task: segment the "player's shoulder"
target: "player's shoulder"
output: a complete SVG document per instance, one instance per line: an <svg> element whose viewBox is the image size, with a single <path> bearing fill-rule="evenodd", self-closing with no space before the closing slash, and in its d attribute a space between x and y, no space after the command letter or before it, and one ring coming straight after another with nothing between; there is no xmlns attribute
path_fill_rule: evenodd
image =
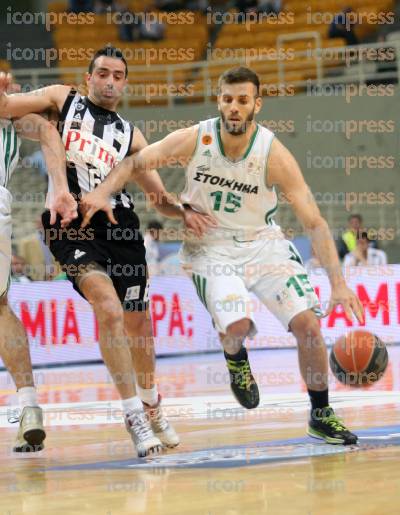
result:
<svg viewBox="0 0 400 515"><path fill-rule="evenodd" d="M132 121L128 119L121 115L122 114L118 111L115 111L115 114L118 119L124 124L129 127L132 131L139 128L138 127L133 121Z"/></svg>
<svg viewBox="0 0 400 515"><path fill-rule="evenodd" d="M54 99L63 100L74 91L77 91L71 86L60 84L52 84L43 89L45 90L47 94L51 95Z"/></svg>
<svg viewBox="0 0 400 515"><path fill-rule="evenodd" d="M43 89L48 97L52 100L53 105L57 107L58 111L62 112L61 111L68 98L74 97L79 94L77 90L73 86L60 84L54 84L47 87ZM39 92L42 90L36 90Z"/></svg>
<svg viewBox="0 0 400 515"><path fill-rule="evenodd" d="M197 124L187 127L181 128L176 130L175 133L188 136L192 136L196 137L199 131L200 123L197 123Z"/></svg>
<svg viewBox="0 0 400 515"><path fill-rule="evenodd" d="M273 138L275 138L275 133L270 129L259 123L257 123L258 130L259 130L264 137Z"/></svg>
<svg viewBox="0 0 400 515"><path fill-rule="evenodd" d="M196 141L199 129L199 124L197 124L192 126L180 128L175 130L171 132L164 138L166 142L182 143L186 143L190 144L191 141Z"/></svg>

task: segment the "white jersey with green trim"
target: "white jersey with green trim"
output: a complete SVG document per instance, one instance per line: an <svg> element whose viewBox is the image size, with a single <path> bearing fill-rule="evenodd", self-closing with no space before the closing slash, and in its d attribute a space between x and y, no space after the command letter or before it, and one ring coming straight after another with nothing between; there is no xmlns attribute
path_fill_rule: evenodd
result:
<svg viewBox="0 0 400 515"><path fill-rule="evenodd" d="M216 219L219 227L215 230L209 230L204 240L212 239L223 230L225 239L231 237L245 240L257 239L269 231L280 233L280 229L274 221L273 217L277 209L277 195L274 188L268 188L266 184L266 166L270 148L274 135L270 130L258 124L253 134L246 152L240 160L232 161L225 156L220 133L220 117L200 122L196 149L186 171L186 186L180 197L182 202L190 205L193 209L210 215Z"/></svg>
<svg viewBox="0 0 400 515"><path fill-rule="evenodd" d="M8 186L9 180L18 163L19 157L19 153L20 139L14 126L13 125L12 121L4 119L0 119L0 186L7 188Z"/></svg>

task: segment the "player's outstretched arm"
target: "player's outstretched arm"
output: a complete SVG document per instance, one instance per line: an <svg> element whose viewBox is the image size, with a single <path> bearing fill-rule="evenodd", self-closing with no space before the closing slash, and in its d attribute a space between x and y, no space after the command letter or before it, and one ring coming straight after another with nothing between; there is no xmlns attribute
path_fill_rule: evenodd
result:
<svg viewBox="0 0 400 515"><path fill-rule="evenodd" d="M184 217L184 209L183 207L175 196L168 193L156 169L146 169L144 173L135 173L135 183L145 192L147 200L153 208L157 209L162 214L167 217L174 218L180 218ZM143 151L148 145L147 141L142 133L139 129L135 128L131 151L133 157L137 156L139 152Z"/></svg>
<svg viewBox="0 0 400 515"><path fill-rule="evenodd" d="M60 110L70 90L70 86L58 85L53 85L26 93L20 93L9 95L6 94L7 89L12 85L12 78L10 74L0 73L0 117L8 119L21 117L30 113L40 113L51 108Z"/></svg>
<svg viewBox="0 0 400 515"><path fill-rule="evenodd" d="M184 136L181 131L190 131L194 132L193 128L180 130L172 133L162 140L151 145L147 145L146 141L140 130L136 128L131 149L132 154L124 159L116 166L111 171L103 182L97 186L95 190L84 196L80 204L80 209L84 216L81 227L85 227L89 223L92 217L97 211L101 210L105 211L109 219L113 223L117 223L113 215L110 202L110 196L125 187L128 182L137 182L146 193L150 193L152 187L156 187L155 195L160 199L160 188L165 192L161 179L155 181L155 173L156 163L166 164L168 160L169 153L173 154L173 149L179 147L180 152ZM176 146L165 144L166 140L173 141ZM145 178L146 172L149 172L149 178Z"/></svg>
<svg viewBox="0 0 400 515"><path fill-rule="evenodd" d="M196 146L198 128L195 126L173 132L162 140L151 145L147 145L145 138L139 130L135 128L134 141L131 156L127 157L112 170L104 181L93 191L83 198L79 208L84 214L82 227L86 226L94 214L99 210L105 211L112 222L116 223L113 216L109 200L110 195L120 190L129 182L135 182L146 194L152 205L165 216L183 219L187 228L193 230L196 235L200 237L210 226L215 226L214 220L209 216L197 213L190 209L186 210L176 200L173 195L167 192L156 169L159 166L185 166L192 156Z"/></svg>
<svg viewBox="0 0 400 515"><path fill-rule="evenodd" d="M288 149L275 138L272 143L267 167L268 171L267 182L269 186L277 185L283 193L311 239L313 247L321 263L326 270L331 284L331 299L327 314L338 304L342 305L347 316L351 319L352 310L360 322L363 320L363 308L357 296L347 286L343 276L334 241L326 221L321 215L319 209L295 159Z"/></svg>
<svg viewBox="0 0 400 515"><path fill-rule="evenodd" d="M143 136L139 130L135 128L135 138L139 142L133 144L132 150L132 154L124 159L110 172L105 180L97 187L95 191L107 198L114 193L120 191L127 183L140 181L142 186L146 184L145 178L141 177L147 172L163 166L185 166L190 159L195 149L197 137L197 126L178 130L170 134L163 139L150 145L147 144Z"/></svg>
<svg viewBox="0 0 400 515"><path fill-rule="evenodd" d="M55 194L50 207L51 216L50 221L51 225L55 223L57 213L62 217L61 224L64 228L74 219L78 217L77 208L77 203L69 191L66 175L66 161L65 150L63 144L56 128L47 120L41 116L36 114L30 114L13 121L14 126L22 138L34 140L40 142L48 172L53 182Z"/></svg>

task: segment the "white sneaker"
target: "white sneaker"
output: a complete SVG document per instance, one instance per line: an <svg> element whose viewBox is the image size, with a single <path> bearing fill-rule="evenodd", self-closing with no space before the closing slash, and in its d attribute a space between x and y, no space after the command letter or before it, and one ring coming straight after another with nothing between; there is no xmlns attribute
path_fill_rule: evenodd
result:
<svg viewBox="0 0 400 515"><path fill-rule="evenodd" d="M162 444L159 438L155 436L149 422L148 415L142 410L137 410L131 412L125 416L125 424L127 429L131 436L133 442L137 451L138 457L144 457L153 454L158 454L162 449Z"/></svg>
<svg viewBox="0 0 400 515"><path fill-rule="evenodd" d="M14 452L34 452L42 450L44 447L43 441L47 437L43 425L43 413L41 407L33 407L27 406L23 408L20 418L19 416L19 429L13 449Z"/></svg>
<svg viewBox="0 0 400 515"><path fill-rule="evenodd" d="M163 445L170 448L176 447L180 442L179 437L165 416L162 411L161 404L161 395L159 395L157 405L153 407L145 403L143 403L147 414L150 420L151 427L156 437L160 439Z"/></svg>

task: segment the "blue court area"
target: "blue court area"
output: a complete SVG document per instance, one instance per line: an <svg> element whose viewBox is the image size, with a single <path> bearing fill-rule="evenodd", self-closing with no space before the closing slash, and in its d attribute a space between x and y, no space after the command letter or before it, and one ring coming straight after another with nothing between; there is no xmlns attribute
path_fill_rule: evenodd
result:
<svg viewBox="0 0 400 515"><path fill-rule="evenodd" d="M305 458L312 458L355 452L369 451L385 447L400 446L400 425L376 427L358 431L359 444L354 446L330 445L308 437L262 442L255 442L249 445L233 445L215 448L210 448L187 452L172 452L152 458L109 461L94 463L85 463L68 466L52 467L45 471L109 470L118 469L152 469L163 468L167 469L184 468L223 468L252 466L262 464L285 462Z"/></svg>

